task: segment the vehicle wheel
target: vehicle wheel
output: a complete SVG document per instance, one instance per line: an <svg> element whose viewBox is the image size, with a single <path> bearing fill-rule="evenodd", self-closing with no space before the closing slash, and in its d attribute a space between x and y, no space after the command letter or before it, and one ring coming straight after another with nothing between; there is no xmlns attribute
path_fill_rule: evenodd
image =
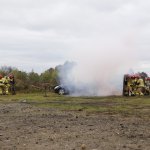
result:
<svg viewBox="0 0 150 150"><path fill-rule="evenodd" d="M65 94L65 90L64 89L60 89L58 93L60 95L64 95Z"/></svg>

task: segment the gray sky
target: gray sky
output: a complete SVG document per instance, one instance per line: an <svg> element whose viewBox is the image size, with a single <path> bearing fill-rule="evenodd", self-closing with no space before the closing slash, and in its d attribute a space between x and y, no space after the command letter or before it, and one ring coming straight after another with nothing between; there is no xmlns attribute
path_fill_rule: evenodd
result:
<svg viewBox="0 0 150 150"><path fill-rule="evenodd" d="M0 61L0 65L14 66L22 70L29 71L33 69L37 72L41 72L49 68L63 63L68 60L71 61L77 61L81 62L84 57L90 58L85 61L90 61L91 56L93 61L95 57L100 56L96 60L101 62L101 57L107 59L107 56L111 55L111 59L123 58L125 55L127 61L134 60L135 64L130 66L138 70L143 69L150 72L150 21L150 0L0 0L0 55L1 53ZM132 55L133 56L128 58L128 55ZM112 57L117 54L117 57Z"/></svg>

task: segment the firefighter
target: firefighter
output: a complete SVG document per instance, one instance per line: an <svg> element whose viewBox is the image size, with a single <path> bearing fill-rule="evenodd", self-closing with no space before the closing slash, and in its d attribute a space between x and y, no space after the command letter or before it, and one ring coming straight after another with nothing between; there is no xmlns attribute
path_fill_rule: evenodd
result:
<svg viewBox="0 0 150 150"><path fill-rule="evenodd" d="M131 81L132 85L131 83L132 89L132 96L135 96L136 94L136 88L137 90L136 85L136 77L137 76L133 75L131 77Z"/></svg>
<svg viewBox="0 0 150 150"><path fill-rule="evenodd" d="M134 96L135 95L134 90L134 84L135 80L134 79L134 75L130 76L129 74L127 78L128 79L127 82L127 88L129 92L129 96Z"/></svg>
<svg viewBox="0 0 150 150"><path fill-rule="evenodd" d="M136 75L132 75L131 77L132 87L132 96L135 96L136 94L136 88L137 90L136 84L137 80L136 82Z"/></svg>
<svg viewBox="0 0 150 150"><path fill-rule="evenodd" d="M123 87L123 95L125 96L129 96L128 84L128 80L129 76L127 73L125 76L124 74Z"/></svg>
<svg viewBox="0 0 150 150"><path fill-rule="evenodd" d="M3 94L6 95L4 94L8 95L9 93L9 86L10 88L9 80L7 76L4 76L2 79L4 85L4 89Z"/></svg>
<svg viewBox="0 0 150 150"><path fill-rule="evenodd" d="M146 95L149 95L150 93L150 77L146 77L148 78L145 78L145 91Z"/></svg>
<svg viewBox="0 0 150 150"><path fill-rule="evenodd" d="M3 77L0 73L0 95L3 95L4 94L4 90L5 86L3 82Z"/></svg>
<svg viewBox="0 0 150 150"><path fill-rule="evenodd" d="M137 89L136 94L137 95L143 96L144 95L143 92L144 87L145 89L144 81L141 76L136 76L137 82L136 80L137 85Z"/></svg>
<svg viewBox="0 0 150 150"><path fill-rule="evenodd" d="M14 95L16 94L15 87L15 82L14 75L10 74L9 77L10 90L13 96Z"/></svg>

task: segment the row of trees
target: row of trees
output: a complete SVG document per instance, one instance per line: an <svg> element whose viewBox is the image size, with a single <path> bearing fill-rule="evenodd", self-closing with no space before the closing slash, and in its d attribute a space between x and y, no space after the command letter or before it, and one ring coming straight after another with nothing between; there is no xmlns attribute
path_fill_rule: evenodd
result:
<svg viewBox="0 0 150 150"><path fill-rule="evenodd" d="M64 65L59 65L54 68L51 68L47 70L40 74L37 73L32 70L32 71L28 73L24 71L18 70L17 68L8 66L4 66L0 67L0 73L2 76L6 76L10 74L13 74L15 78L16 84L16 90L25 91L32 91L36 89L42 89L46 86L50 88L51 88L57 85L62 83L63 84L67 77L70 73L70 71L75 65L75 63L73 62L68 62L68 61L63 64Z"/></svg>
<svg viewBox="0 0 150 150"><path fill-rule="evenodd" d="M47 70L40 74L36 73L33 71L32 71L28 73L23 71L17 70L19 69L12 67L4 66L0 68L0 74L4 76L6 76L10 74L13 74L15 78L16 84L16 90L25 91L32 91L36 89L42 89L44 85L49 85L49 87L52 87L58 84L59 84L58 70L59 66L58 66L55 68L51 68Z"/></svg>

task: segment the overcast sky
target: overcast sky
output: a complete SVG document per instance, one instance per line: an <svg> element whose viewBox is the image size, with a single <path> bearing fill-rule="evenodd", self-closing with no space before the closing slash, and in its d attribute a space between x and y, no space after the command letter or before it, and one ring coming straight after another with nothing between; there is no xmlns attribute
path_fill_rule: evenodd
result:
<svg viewBox="0 0 150 150"><path fill-rule="evenodd" d="M33 68L35 72L41 72L49 68L63 63L68 60L71 61L76 61L80 60L88 54L91 55L98 52L99 55L107 52L107 55L112 55L112 53L117 53L121 54L124 47L126 48L123 52L124 54L126 49L129 55L131 54L138 65L134 68L140 69L144 69L150 72L150 5L150 0L0 0L0 65L14 66L22 70L30 72ZM113 50L117 48L117 52Z"/></svg>

